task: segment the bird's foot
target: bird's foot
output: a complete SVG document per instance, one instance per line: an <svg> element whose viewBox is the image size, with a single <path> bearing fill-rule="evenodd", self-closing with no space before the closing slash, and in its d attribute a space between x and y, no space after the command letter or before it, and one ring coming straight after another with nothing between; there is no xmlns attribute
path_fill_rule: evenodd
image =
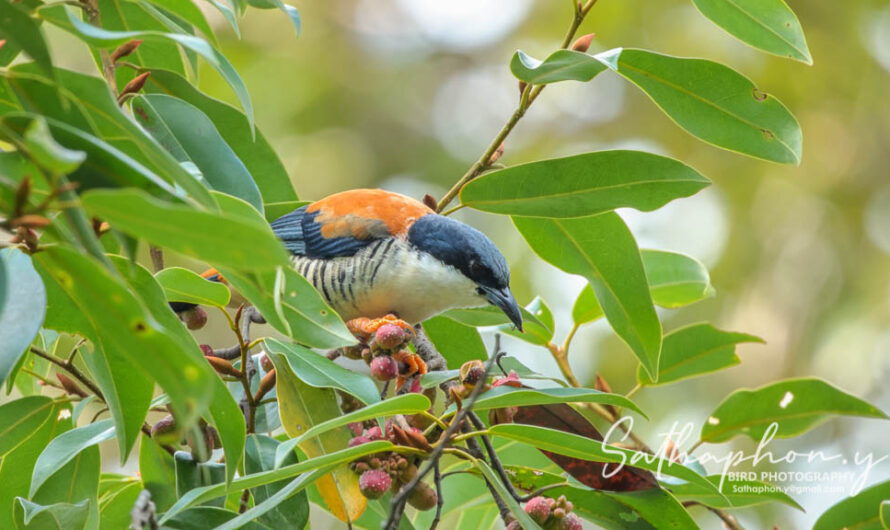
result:
<svg viewBox="0 0 890 530"><path fill-rule="evenodd" d="M361 317L350 320L346 322L346 326L353 335L363 343L367 343L376 332L383 326L389 324L397 326L413 337L415 333L413 327L393 314L388 314L379 318L373 318Z"/></svg>
<svg viewBox="0 0 890 530"><path fill-rule="evenodd" d="M419 355L406 350L401 350L393 354L393 359L405 365L404 370L400 369L396 388L400 388L406 380L416 374L423 375L427 373L427 365Z"/></svg>

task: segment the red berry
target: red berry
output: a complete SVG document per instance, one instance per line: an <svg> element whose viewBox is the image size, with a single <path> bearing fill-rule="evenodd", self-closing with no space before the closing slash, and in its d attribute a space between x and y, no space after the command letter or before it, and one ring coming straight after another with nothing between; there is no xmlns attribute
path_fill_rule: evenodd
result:
<svg viewBox="0 0 890 530"><path fill-rule="evenodd" d="M572 513L567 513L559 522L555 527L555 530L582 530L583 528L582 520L576 514Z"/></svg>
<svg viewBox="0 0 890 530"><path fill-rule="evenodd" d="M370 439L364 436L357 436L353 438L348 442L348 447L354 447L371 441Z"/></svg>
<svg viewBox="0 0 890 530"><path fill-rule="evenodd" d="M366 434L366 438L370 440L379 440L383 439L383 435L379 426L374 426L368 429Z"/></svg>
<svg viewBox="0 0 890 530"><path fill-rule="evenodd" d="M372 360L370 367L372 376L377 379L383 381L387 381L396 378L398 375L398 364L391 356L385 355L380 355Z"/></svg>
<svg viewBox="0 0 890 530"><path fill-rule="evenodd" d="M384 324L376 331L374 340L376 345L380 348L386 350L392 350L396 349L404 343L407 337L406 332L399 326L392 324Z"/></svg>
<svg viewBox="0 0 890 530"><path fill-rule="evenodd" d="M352 422L346 425L355 436L361 436L364 430L364 428L361 422Z"/></svg>
<svg viewBox="0 0 890 530"><path fill-rule="evenodd" d="M204 356L213 356L214 354L213 348L209 345L205 344L202 344L199 346Z"/></svg>
<svg viewBox="0 0 890 530"><path fill-rule="evenodd" d="M195 330L203 328L207 321L207 314L204 309L198 306L192 308L185 311L180 314L180 318L184 321L190 330Z"/></svg>
<svg viewBox="0 0 890 530"><path fill-rule="evenodd" d="M537 496L529 500L524 507L525 512L534 520L539 524L543 525L550 516L550 503L548 498L541 496Z"/></svg>
<svg viewBox="0 0 890 530"><path fill-rule="evenodd" d="M359 487L362 494L369 499L377 499L383 496L390 488L392 484L392 480L388 473L379 469L370 469L362 474L359 479Z"/></svg>

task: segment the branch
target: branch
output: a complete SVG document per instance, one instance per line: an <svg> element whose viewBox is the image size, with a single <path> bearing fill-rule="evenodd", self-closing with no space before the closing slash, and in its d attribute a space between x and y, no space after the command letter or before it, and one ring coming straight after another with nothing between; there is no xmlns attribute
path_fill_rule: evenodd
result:
<svg viewBox="0 0 890 530"><path fill-rule="evenodd" d="M470 182L492 166L498 157L494 156L502 146L509 135L530 106L543 90L546 85L531 86L526 84L522 89L519 104L511 116L480 157L452 187L438 203L436 211L441 213L459 193L463 186ZM577 4L572 22L562 42L561 49L567 49L572 42L578 29L591 8L596 4L597 0L588 0L583 5Z"/></svg>

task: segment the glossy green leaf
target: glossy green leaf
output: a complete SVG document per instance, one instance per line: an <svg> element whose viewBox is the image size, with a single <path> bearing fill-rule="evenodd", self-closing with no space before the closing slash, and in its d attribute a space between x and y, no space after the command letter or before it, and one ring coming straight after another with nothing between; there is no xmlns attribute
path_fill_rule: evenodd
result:
<svg viewBox="0 0 890 530"><path fill-rule="evenodd" d="M10 2L1 2L0 7L0 25L3 29L3 38L16 47L24 51L46 72L52 76L53 71L50 53L44 38L42 30L39 26L38 21L31 17L21 4Z"/></svg>
<svg viewBox="0 0 890 530"><path fill-rule="evenodd" d="M191 161L199 168L206 182L211 188L245 200L262 213L263 205L259 190L247 168L219 133L216 126L206 114L186 101L163 94L149 94L133 97L131 104L137 121L145 128L181 162Z"/></svg>
<svg viewBox="0 0 890 530"><path fill-rule="evenodd" d="M157 42L173 42L200 55L224 78L233 90L247 116L252 128L253 120L253 110L245 84L229 61L219 52L202 39L194 36L153 31L111 31L96 27L79 20L68 7L56 5L44 7L38 10L40 17L57 26L76 35L90 44L100 47L110 47L119 45L134 39Z"/></svg>
<svg viewBox="0 0 890 530"><path fill-rule="evenodd" d="M883 530L887 530L890 526L890 500L886 500L881 503L879 513L879 518L882 525Z"/></svg>
<svg viewBox="0 0 890 530"><path fill-rule="evenodd" d="M596 295L592 287L588 283L582 290L577 297L573 306L572 313L573 322L577 325L583 324L589 322L594 321L604 316L602 308L596 298Z"/></svg>
<svg viewBox="0 0 890 530"><path fill-rule="evenodd" d="M188 356L188 363L196 363L192 367L208 371L208 367L195 339L186 329L170 309L161 287L148 270L140 265L130 263L121 257L111 257L113 262L145 304L151 315L166 331L169 337L177 342L185 364ZM242 412L223 382L213 375L210 379L210 401L208 405L209 420L216 429L223 444L227 473L227 480L231 480L242 457L245 435L245 420ZM183 429L189 428L187 421L182 421Z"/></svg>
<svg viewBox="0 0 890 530"><path fill-rule="evenodd" d="M164 512L176 502L175 465L173 457L154 440L147 436L143 435L140 442L139 461L139 472L145 488L151 493L152 500L155 504L158 512Z"/></svg>
<svg viewBox="0 0 890 530"><path fill-rule="evenodd" d="M509 492L499 478L483 459L479 459L473 463L497 493L500 498L510 511L514 518L518 521L521 529L540 529L541 527L533 520L529 514L525 512L516 499Z"/></svg>
<svg viewBox="0 0 890 530"><path fill-rule="evenodd" d="M355 344L356 341L336 312L331 308L312 285L289 265L285 265L283 269L279 269L282 279L280 283L276 281L277 275L276 271L265 271L253 273L217 266L218 270L234 289L252 303L272 326L281 333L294 339L302 344L318 348L335 348Z"/></svg>
<svg viewBox="0 0 890 530"><path fill-rule="evenodd" d="M741 363L735 352L736 343L755 342L763 343L763 339L747 334L722 331L705 322L684 327L664 335L657 383L650 378L641 367L637 370L637 378L641 385L661 385L705 374Z"/></svg>
<svg viewBox="0 0 890 530"><path fill-rule="evenodd" d="M721 475L711 475L706 478L719 487L722 479L723 483L721 490L722 495L718 495L712 489L705 489L696 484L686 483L667 486L680 501L694 501L715 508L737 508L757 505L770 502L778 502L803 511L802 507L779 487L765 482L750 480L731 480Z"/></svg>
<svg viewBox="0 0 890 530"><path fill-rule="evenodd" d="M296 34L299 36L301 32L301 19L298 10L294 7L283 3L282 0L247 0L247 3L253 7L264 9L272 9L276 8L280 10L289 17L296 30Z"/></svg>
<svg viewBox="0 0 890 530"><path fill-rule="evenodd" d="M161 325L129 289L120 278L111 274L96 262L72 250L59 246L40 253L34 256L74 302L81 311L91 316L91 324L95 327L94 338L104 352L113 352L124 357L133 365L152 375L170 398L171 404L185 429L196 418L196 414L204 410L211 399L217 377L207 365L195 342L189 348L171 336L172 331Z"/></svg>
<svg viewBox="0 0 890 530"><path fill-rule="evenodd" d="M235 34L239 39L241 38L240 29L237 22L237 16L233 8L224 4L218 0L208 0L208 2L216 8L230 24Z"/></svg>
<svg viewBox="0 0 890 530"><path fill-rule="evenodd" d="M99 499L99 511L100 521L99 530L113 530L128 527L132 520L131 512L138 497L143 488L142 482L134 477L125 476L114 483L113 487L102 487L108 483L100 480Z"/></svg>
<svg viewBox="0 0 890 530"><path fill-rule="evenodd" d="M0 457L6 455L28 439L38 428L50 419L53 414L57 413L55 405L49 397L41 396L30 396L3 403L0 407Z"/></svg>
<svg viewBox="0 0 890 530"><path fill-rule="evenodd" d="M567 218L593 215L623 207L630 207L645 211L655 210L675 199L692 195L709 185L710 181L692 168L674 159L640 151L615 150L594 152L562 158L526 163L487 173L465 185L460 194L461 202L469 207L488 212L521 216Z"/></svg>
<svg viewBox="0 0 890 530"><path fill-rule="evenodd" d="M379 391L373 381L368 377L338 365L324 356L296 344L286 344L273 338L269 338L263 343L268 353L281 355L287 362L288 366L303 383L316 388L334 388L353 395L366 404L372 404L380 401Z"/></svg>
<svg viewBox="0 0 890 530"><path fill-rule="evenodd" d="M84 528L87 523L90 509L90 503L88 499L75 504L67 503L57 503L49 505L40 505L19 497L15 506L17 522L17 528L22 529L47 530L51 529L60 530L74 530ZM18 525L21 520L22 526Z"/></svg>
<svg viewBox="0 0 890 530"><path fill-rule="evenodd" d="M380 399L373 384L369 379L335 365L324 357L307 350L288 349L285 345L271 339L266 339L267 354L274 364L276 371L276 387L282 424L289 437L296 437L314 426L341 415L333 387L354 394L365 394L359 389L369 383L375 392L366 403L376 402ZM367 501L358 489L358 476L345 465L340 465L316 481L316 486L330 512L343 522L356 519L364 511ZM333 453L346 447L352 435L347 427L339 427L299 444L300 450L311 460ZM351 388L343 385L346 374L332 375L311 365L311 361L300 362L304 358L318 357L352 376L355 381ZM307 378L314 383L306 383Z"/></svg>
<svg viewBox="0 0 890 530"><path fill-rule="evenodd" d="M298 477L283 487L270 497L224 524L219 526L217 530L234 530L240 528L253 519L265 516L293 496L311 486L318 480L324 477L325 469L321 469L307 473Z"/></svg>
<svg viewBox="0 0 890 530"><path fill-rule="evenodd" d="M465 362L476 359L485 360L488 356L485 346L479 333L475 328L443 316L437 316L423 322L423 328L426 335L446 360L449 367L458 368Z"/></svg>
<svg viewBox="0 0 890 530"><path fill-rule="evenodd" d="M759 0L744 2L733 0L692 0L702 14L729 33L748 45L779 56L788 57L810 65L812 60L801 26L795 14L783 0Z"/></svg>
<svg viewBox="0 0 890 530"><path fill-rule="evenodd" d="M197 462L190 453L183 451L177 451L174 455L176 486L176 496L181 499L186 493L194 489L224 483L226 479L225 465L211 461L205 462ZM207 504L220 507L224 505L225 499L223 497L207 501Z"/></svg>
<svg viewBox="0 0 890 530"><path fill-rule="evenodd" d="M177 514L176 516L166 521L163 527L164 529L179 530L205 530L208 528L218 528L238 516L238 512L217 507L209 506L198 506ZM270 527L254 522L250 522L240 527L245 530L270 530Z"/></svg>
<svg viewBox="0 0 890 530"><path fill-rule="evenodd" d="M70 174L86 160L86 154L81 151L70 150L57 143L50 133L49 128L43 118L33 120L24 135L24 144L31 158L54 175Z"/></svg>
<svg viewBox="0 0 890 530"><path fill-rule="evenodd" d="M115 432L112 420L103 420L68 431L53 439L42 452L35 465L32 475L30 494L32 498L44 482L62 467L76 457L80 452L101 442L112 438Z"/></svg>
<svg viewBox="0 0 890 530"><path fill-rule="evenodd" d="M158 282L164 290L168 300L172 302L185 302L211 306L225 307L229 302L231 294L227 287L221 283L208 280L190 270L178 267L171 267L158 272L155 277Z"/></svg>
<svg viewBox="0 0 890 530"><path fill-rule="evenodd" d="M683 254L665 251L643 249L641 255L649 284L651 295L655 304L667 308L675 308L691 304L712 295L713 289L710 284L710 276L705 266L694 258Z"/></svg>
<svg viewBox="0 0 890 530"><path fill-rule="evenodd" d="M30 257L17 249L7 248L0 250L0 288L3 292L0 302L0 383L4 382L18 362L20 358L36 336L44 320L47 304L47 296L42 280L35 270Z"/></svg>
<svg viewBox="0 0 890 530"><path fill-rule="evenodd" d="M590 281L613 329L629 345L648 373L654 377L658 371L658 361L661 344L661 326L654 309L640 255L632 234L617 214L610 212L595 216L571 219L513 218L515 225L536 254L565 272L582 275Z"/></svg>
<svg viewBox="0 0 890 530"><path fill-rule="evenodd" d="M454 309L442 314L446 317L466 325L477 327L504 326L503 330L508 326L512 327L509 318L498 308L491 305L478 308L462 309ZM523 324L523 333L514 330L510 334L533 344L546 345L553 336L552 323L548 325L541 321L527 309L520 307Z"/></svg>
<svg viewBox="0 0 890 530"><path fill-rule="evenodd" d="M198 211L188 207L160 201L136 190L126 189L122 190L95 190L82 195L82 203L91 214L107 221L119 230L145 239L150 242L212 263L253 270L269 269L279 266L288 266L288 260L284 248L269 228L216 212Z"/></svg>
<svg viewBox="0 0 890 530"><path fill-rule="evenodd" d="M562 81L570 80L588 82L607 68L605 64L590 55L572 50L559 50L551 54L543 61L538 60L519 50L513 56L510 63L510 69L514 76L522 81L534 85L540 85Z"/></svg>
<svg viewBox="0 0 890 530"><path fill-rule="evenodd" d="M776 438L786 438L796 436L825 421L832 415L847 415L887 419L887 415L867 402L846 393L821 379L813 378L799 378L779 381L753 390L738 390L729 395L710 415L701 430L701 440L712 443L722 442L742 434L759 441L775 422L779 427L774 433Z"/></svg>
<svg viewBox="0 0 890 530"><path fill-rule="evenodd" d="M273 470L256 473L234 479L228 489L235 491L247 488L253 488L291 478L315 470L339 465L345 462L349 462L370 454L391 450L393 446L390 442L380 441L374 441L354 447L340 450L294 464ZM184 496L160 518L161 525L177 514L190 507L224 495L228 492L224 483L215 485L191 490Z"/></svg>
<svg viewBox="0 0 890 530"><path fill-rule="evenodd" d="M583 388L562 387L543 389L520 388L503 385L483 392L477 399L474 405L474 410L484 410L514 406L530 406L563 403L595 403L631 409L646 417L634 402L621 395ZM446 410L446 414L456 412L453 405Z"/></svg>
<svg viewBox="0 0 890 530"><path fill-rule="evenodd" d="M200 8L191 0L146 0L158 7L171 12L184 20L197 29L212 43L216 44L216 38L213 30ZM145 2L145 0L140 0L140 2Z"/></svg>
<svg viewBox="0 0 890 530"><path fill-rule="evenodd" d="M285 499L268 511L257 518L259 523L263 523L273 528L303 528L309 520L309 504L305 492ZM245 451L245 473L249 475L271 470L282 466L276 466L276 451L281 444L277 440L265 435L253 434L248 436ZM257 487L251 490L255 505L258 505L273 497L288 485L287 479L277 482ZM291 450L281 465L289 465L297 463L296 454Z"/></svg>
<svg viewBox="0 0 890 530"><path fill-rule="evenodd" d="M800 126L785 106L773 96L759 89L747 78L722 64L702 59L679 58L636 49L615 49L609 59L610 67L642 89L665 113L681 127L704 141L716 146L765 160L796 165L800 163L802 139Z"/></svg>
<svg viewBox="0 0 890 530"><path fill-rule="evenodd" d="M539 296L537 296L523 308L523 314L526 312L534 317L533 323L526 327L523 319L523 331L521 332L511 323L502 324L498 329L505 334L510 335L530 343L538 345L546 346L553 340L553 331L555 328L555 321L551 310L544 300ZM535 324L540 322L540 326Z"/></svg>
<svg viewBox="0 0 890 530"><path fill-rule="evenodd" d="M426 411L431 407L430 400L422 394L410 393L394 397L366 406L347 414L342 415L314 425L309 429L296 437L281 443L276 452L275 467L280 467L285 464L286 459L297 445L313 437L335 428L355 422L360 422L380 417L402 414L414 414Z"/></svg>
<svg viewBox="0 0 890 530"><path fill-rule="evenodd" d="M700 485L706 489L717 491L716 487L704 477L679 463L661 461L652 455L609 445L597 440L578 435L552 429L520 424L500 424L490 427L489 432L494 436L498 436L528 444L546 451L591 461L622 464L647 470L657 474L670 476Z"/></svg>
<svg viewBox="0 0 890 530"><path fill-rule="evenodd" d="M679 501L665 490L658 488L628 492L615 492L591 490L574 487L553 489L549 494L556 496L563 495L574 505L574 509L581 517L607 529L623 530L632 529L657 529L668 528L680 530L694 530L700 528Z"/></svg>
<svg viewBox="0 0 890 530"><path fill-rule="evenodd" d="M813 526L813 530L838 530L842 529L859 530L878 530L882 529L881 516L882 502L890 498L890 481L885 481L864 489L852 497L847 497L828 509L821 515Z"/></svg>
<svg viewBox="0 0 890 530"><path fill-rule="evenodd" d="M294 203L298 198L285 167L276 153L258 129L252 137L249 121L246 116L233 106L208 96L201 92L184 78L175 73L152 68L152 74L149 78L144 90L150 93L154 92L166 94L177 97L193 105L210 118L223 138L247 168L262 193L266 218L271 221L305 204L305 202Z"/></svg>

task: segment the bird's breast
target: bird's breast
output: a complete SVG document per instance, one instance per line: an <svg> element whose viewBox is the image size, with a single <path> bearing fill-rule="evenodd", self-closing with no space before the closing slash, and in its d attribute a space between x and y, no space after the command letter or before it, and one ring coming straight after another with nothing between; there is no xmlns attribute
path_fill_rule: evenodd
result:
<svg viewBox="0 0 890 530"><path fill-rule="evenodd" d="M294 267L315 286L333 308L346 320L359 317L377 318L391 312L411 323L417 323L449 309L459 307L475 307L486 305L485 299L477 293L475 284L457 270L416 249L401 238L386 238L369 245L353 256L324 259L316 259L294 256Z"/></svg>

